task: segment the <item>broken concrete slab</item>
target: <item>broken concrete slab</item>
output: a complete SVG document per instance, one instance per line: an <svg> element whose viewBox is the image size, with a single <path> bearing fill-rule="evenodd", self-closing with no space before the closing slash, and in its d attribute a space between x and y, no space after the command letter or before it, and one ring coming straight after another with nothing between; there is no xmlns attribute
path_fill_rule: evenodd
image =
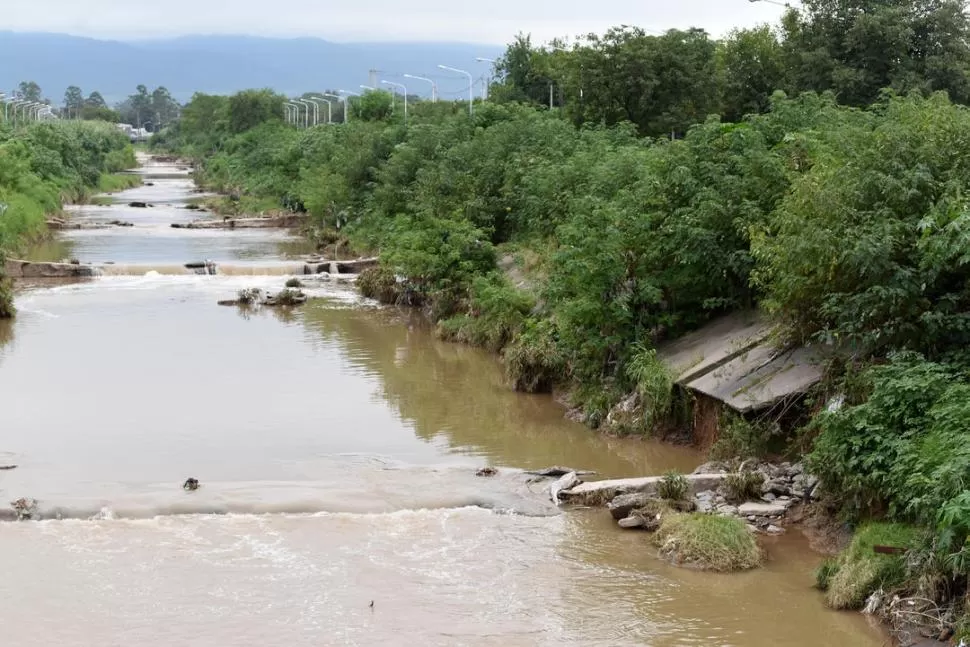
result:
<svg viewBox="0 0 970 647"><path fill-rule="evenodd" d="M664 479L663 475L637 478L619 479L585 482L570 489L560 492L560 499L571 504L586 505L605 505L616 497L622 494L640 493L656 494L658 484ZM701 491L715 489L726 478L726 474L685 475L690 487L691 494Z"/></svg>

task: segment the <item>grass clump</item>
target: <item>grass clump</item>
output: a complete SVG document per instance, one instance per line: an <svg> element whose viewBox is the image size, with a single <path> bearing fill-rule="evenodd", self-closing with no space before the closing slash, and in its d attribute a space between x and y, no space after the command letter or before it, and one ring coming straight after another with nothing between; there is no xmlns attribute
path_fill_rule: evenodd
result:
<svg viewBox="0 0 970 647"><path fill-rule="evenodd" d="M292 306L301 304L306 301L306 296L301 290L286 288L279 292L273 297L273 301L276 305L285 306Z"/></svg>
<svg viewBox="0 0 970 647"><path fill-rule="evenodd" d="M731 572L751 569L761 565L763 554L753 534L741 520L731 517L693 513L694 514L665 514L653 541L660 547L660 555L678 565L720 572Z"/></svg>
<svg viewBox="0 0 970 647"><path fill-rule="evenodd" d="M690 488L690 484L687 478L682 474L672 471L665 474L657 486L657 495L662 499L670 501L682 501L687 500Z"/></svg>
<svg viewBox="0 0 970 647"><path fill-rule="evenodd" d="M240 290L237 294L237 301L242 305L256 305L263 299L263 292L258 288L247 288Z"/></svg>
<svg viewBox="0 0 970 647"><path fill-rule="evenodd" d="M291 288L299 288L303 287L303 283L298 279L294 277L287 280L284 287Z"/></svg>
<svg viewBox="0 0 970 647"><path fill-rule="evenodd" d="M471 289L471 299L467 314L460 314L444 320L439 325L439 335L444 338L482 347L495 352L501 351L509 342L520 334L529 313L536 304L532 296L515 288L501 274L474 278Z"/></svg>
<svg viewBox="0 0 970 647"><path fill-rule="evenodd" d="M506 347L503 357L506 376L514 390L529 393L550 392L555 384L565 380L566 376L565 360L558 347L553 323L548 320L539 320L529 319L524 325L522 334Z"/></svg>
<svg viewBox="0 0 970 647"><path fill-rule="evenodd" d="M760 499L762 492L761 490L764 482L764 477L760 472L747 471L745 472L736 472L728 474L724 481L725 498L731 503L736 504L752 499Z"/></svg>
<svg viewBox="0 0 970 647"><path fill-rule="evenodd" d="M393 272L385 267L374 267L362 271L356 282L360 292L364 297L371 298L388 305L395 305L399 303L403 293L402 289Z"/></svg>
<svg viewBox="0 0 970 647"><path fill-rule="evenodd" d="M658 357L655 349L646 347L642 342L634 346L633 354L626 368L627 377L633 382L641 400L642 426L644 430L652 429L666 419L670 413L673 399L674 377L671 372Z"/></svg>
<svg viewBox="0 0 970 647"><path fill-rule="evenodd" d="M911 526L892 523L872 522L860 528L849 545L834 562L823 566L816 574L817 584L824 586L826 603L834 609L860 609L869 596L878 589L888 590L900 585L906 578L905 555L887 555L874 552L873 547L879 545L909 549L917 539L918 531Z"/></svg>

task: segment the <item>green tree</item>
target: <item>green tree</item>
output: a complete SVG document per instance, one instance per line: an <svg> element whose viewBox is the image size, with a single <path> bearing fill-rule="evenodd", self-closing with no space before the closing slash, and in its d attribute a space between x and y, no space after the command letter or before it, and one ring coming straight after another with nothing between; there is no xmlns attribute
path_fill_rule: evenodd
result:
<svg viewBox="0 0 970 647"><path fill-rule="evenodd" d="M500 80L492 85L489 94L493 101L513 101L530 102L547 106L549 99L549 88L554 82L549 73L549 54L547 50L534 47L528 35L518 34L502 56L496 63L496 72Z"/></svg>
<svg viewBox="0 0 970 647"><path fill-rule="evenodd" d="M97 108L103 108L108 106L99 91L94 91L86 98L84 102L86 106Z"/></svg>
<svg viewBox="0 0 970 647"><path fill-rule="evenodd" d="M801 10L790 10L783 20L784 45L788 64L792 72L792 90L834 91L840 102L850 105L863 106L874 102L883 88L890 88L901 94L914 90L924 92L947 91L955 102L966 103L970 98L970 26L962 0L804 0Z"/></svg>
<svg viewBox="0 0 970 647"><path fill-rule="evenodd" d="M693 29L686 31L672 30L661 36L649 36L640 28L622 27L612 29L602 36L591 35L562 60L566 69L565 92L569 99L567 109L577 123L591 122L611 125L630 120L643 135L669 135L672 131L682 135L690 125L706 120L707 115L721 112L716 70L716 45L703 30Z"/></svg>
<svg viewBox="0 0 970 647"><path fill-rule="evenodd" d="M722 113L726 121L738 121L747 114L762 113L769 109L772 95L775 91L786 87L786 73L783 47L770 27L766 25L751 29L733 31L718 45L718 64L722 86Z"/></svg>
<svg viewBox="0 0 970 647"><path fill-rule="evenodd" d="M64 104L65 112L68 118L79 118L81 115L81 110L84 104L83 94L80 88L72 85L67 88L64 97Z"/></svg>
<svg viewBox="0 0 970 647"><path fill-rule="evenodd" d="M284 97L267 89L262 90L248 90L240 92L230 97L228 108L229 132L234 133L242 133L268 121L282 120Z"/></svg>
<svg viewBox="0 0 970 647"><path fill-rule="evenodd" d="M34 81L24 81L19 84L19 90L20 98L27 101L40 102L42 101L42 91L40 86Z"/></svg>

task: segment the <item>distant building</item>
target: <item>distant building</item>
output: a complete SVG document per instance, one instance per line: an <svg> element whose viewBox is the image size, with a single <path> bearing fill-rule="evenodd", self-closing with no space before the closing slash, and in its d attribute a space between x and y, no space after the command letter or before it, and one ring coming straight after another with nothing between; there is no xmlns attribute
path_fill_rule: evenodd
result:
<svg viewBox="0 0 970 647"><path fill-rule="evenodd" d="M146 141L150 138L151 134L147 129L141 128L136 128L129 124L122 124L120 123L115 125L128 136L132 142Z"/></svg>

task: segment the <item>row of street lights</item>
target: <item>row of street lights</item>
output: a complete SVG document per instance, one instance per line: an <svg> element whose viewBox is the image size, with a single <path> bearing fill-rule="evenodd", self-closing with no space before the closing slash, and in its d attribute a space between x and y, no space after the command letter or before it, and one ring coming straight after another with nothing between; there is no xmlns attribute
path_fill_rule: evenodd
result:
<svg viewBox="0 0 970 647"><path fill-rule="evenodd" d="M18 118L17 114L20 110L20 119L38 120L42 118L47 119L51 119L56 118L51 107L44 103L20 99L14 92L14 98L8 99L5 93L0 92L0 100L4 105L3 113L5 122L11 120L11 112L14 122Z"/></svg>
<svg viewBox="0 0 970 647"><path fill-rule="evenodd" d="M309 95L305 98L291 100L284 102L284 110L286 121L299 127L301 112L303 116L303 128L309 128L311 109L313 113L313 126L320 124L318 101L327 104L327 124L332 123L332 101L324 97L344 102L343 123L347 122L349 118L348 96L360 96L359 93L338 89L338 94ZM444 65L438 65L439 69L467 76L469 83L469 91L468 107L470 116L474 111L474 82L472 74L468 71ZM405 84L381 79L381 84L398 88L402 91L404 99L404 124L407 125L408 113L408 90ZM431 101L436 104L438 97L437 83L431 78L409 74L403 74L404 78L425 82L431 84ZM483 82L482 99L486 100L488 96L487 80ZM496 64L494 59L479 57L475 61ZM366 91L378 91L374 86L363 85L359 87Z"/></svg>

